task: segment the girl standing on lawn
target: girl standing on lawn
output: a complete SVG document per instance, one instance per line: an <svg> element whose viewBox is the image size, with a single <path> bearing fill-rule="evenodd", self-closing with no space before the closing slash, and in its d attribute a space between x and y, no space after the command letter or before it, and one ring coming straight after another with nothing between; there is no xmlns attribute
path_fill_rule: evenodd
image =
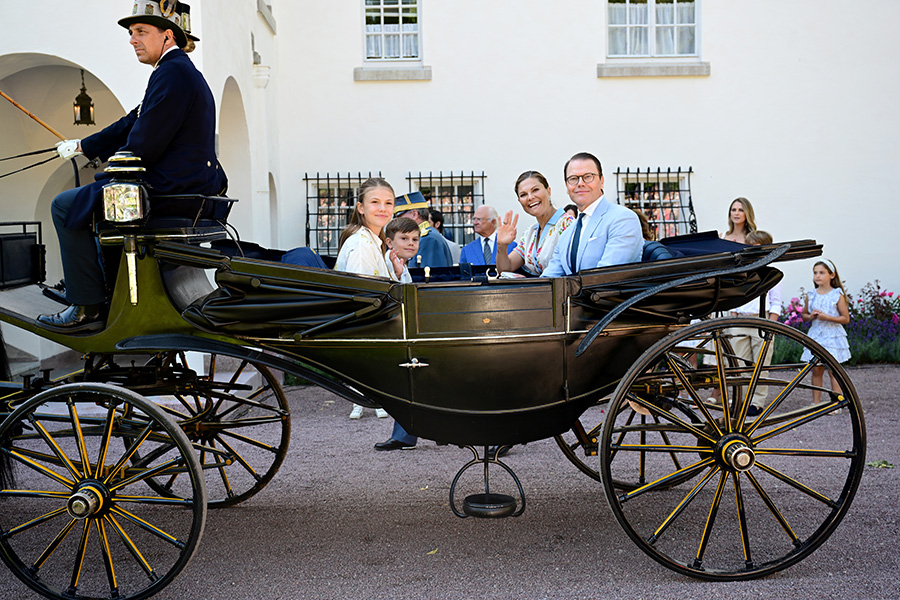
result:
<svg viewBox="0 0 900 600"><path fill-rule="evenodd" d="M808 335L826 349L840 363L846 362L851 356L846 332L843 326L850 321L847 303L841 282L833 262L827 259L822 259L814 264L813 269L814 290L808 292L804 300L804 308L801 316L804 321L812 323ZM821 388L825 366L815 366L812 373L812 386ZM842 392L833 375L829 373L831 388L836 393ZM821 400L821 390L813 389L813 403L818 404ZM807 361L813 358L809 350L805 348L800 360Z"/></svg>

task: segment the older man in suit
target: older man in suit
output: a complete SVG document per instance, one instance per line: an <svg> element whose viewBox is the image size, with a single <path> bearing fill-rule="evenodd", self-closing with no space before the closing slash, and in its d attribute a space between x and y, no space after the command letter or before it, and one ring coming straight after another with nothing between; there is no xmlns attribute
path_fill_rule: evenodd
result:
<svg viewBox="0 0 900 600"><path fill-rule="evenodd" d="M603 193L604 177L599 159L588 153L580 153L573 156L563 167L568 194L578 208L577 222L563 233L550 262L541 277L556 277L574 274L581 270L640 261L643 243L639 219L632 210L606 200Z"/></svg>
<svg viewBox="0 0 900 600"><path fill-rule="evenodd" d="M215 155L215 106L212 94L205 80L186 54L199 39L190 33L190 7L182 2L137 0L133 14L117 22L130 33L130 41L139 62L153 67L142 102L126 116L97 133L82 140L68 140L57 145L60 155L67 159L78 154L106 160L117 151L128 151L140 158L146 170L145 180L156 195L193 194L214 195L224 193L228 181ZM41 315L37 320L44 328L71 333L96 331L103 328L105 320L105 281L95 242L90 229L92 216L101 203L106 174L99 174L97 182L59 194L52 203L51 215L59 237L69 308L55 315ZM170 201L150 202L153 216L195 216L200 208L200 202L176 202Z"/></svg>
<svg viewBox="0 0 900 600"><path fill-rule="evenodd" d="M475 265L495 265L497 252L496 232L499 221L499 216L495 208L484 204L474 211L472 222L476 238L461 249L459 263L467 263ZM512 251L516 246L515 242L508 246L508 251Z"/></svg>

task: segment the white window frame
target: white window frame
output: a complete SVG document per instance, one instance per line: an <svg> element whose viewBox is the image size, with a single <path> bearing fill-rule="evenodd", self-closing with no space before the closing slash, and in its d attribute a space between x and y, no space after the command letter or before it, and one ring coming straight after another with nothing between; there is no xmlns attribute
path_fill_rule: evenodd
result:
<svg viewBox="0 0 900 600"><path fill-rule="evenodd" d="M694 54L661 54L656 51L656 0L647 0L648 54L610 54L611 28L622 27L626 29L633 26L627 24L623 25L610 23L610 2L606 1L603 14L605 39L604 38L606 61L597 65L597 78L640 77L667 77L671 76L682 77L709 76L711 71L710 63L701 60L702 48L702 0L694 0ZM675 21L677 21L677 3L681 0L675 0ZM628 7L632 0L627 0ZM677 23L671 26L678 27Z"/></svg>
<svg viewBox="0 0 900 600"><path fill-rule="evenodd" d="M402 64L411 63L422 63L421 10L421 0L363 0L363 37L364 59L366 63L373 64L398 63ZM400 22L397 30L385 31L388 26L384 24L385 12L396 8ZM395 56L386 56L387 40L388 36L397 36L399 40L399 53ZM369 41L377 38L380 48L380 56L369 56ZM406 37L415 37L416 54L404 55L404 51L407 47ZM415 13L415 19L414 30L412 24L403 23L405 11L411 8ZM381 17L381 25L370 26L368 22L369 16L374 11L378 11ZM374 31L375 26L380 29Z"/></svg>
<svg viewBox="0 0 900 600"><path fill-rule="evenodd" d="M416 41L418 49L418 57L384 57L384 36L394 33L400 34L401 55L403 46L403 32L368 31L368 9L379 8L383 9L385 0L378 0L378 7L367 4L367 0L361 0L361 52L363 61L362 66L354 68L354 81L361 82L394 81L430 81L432 77L432 68L424 64L423 6L424 0L396 0L396 6L401 15L404 8L415 8L416 16ZM382 56L370 58L368 50L368 38L373 35L380 35L382 40Z"/></svg>
<svg viewBox="0 0 900 600"><path fill-rule="evenodd" d="M699 57L700 27L699 18L700 0L668 0L666 4L671 4L673 9L673 23L657 23L657 12L656 7L658 0L645 0L639 3L647 6L647 23L632 23L628 22L632 14L631 7L635 0L624 0L626 8L625 12L626 22L621 24L610 22L610 6L611 2L607 1L607 58L640 58L645 59L656 58L671 59ZM674 28L674 49L672 53L663 53L657 46L657 31L663 28ZM693 53L677 53L679 41L679 30L693 29L694 36ZM647 52L639 54L633 52L631 47L633 38L632 32L645 27L647 31ZM621 29L625 32L626 52L622 54L612 54L610 46L613 29ZM693 23L679 23L679 4L693 4Z"/></svg>

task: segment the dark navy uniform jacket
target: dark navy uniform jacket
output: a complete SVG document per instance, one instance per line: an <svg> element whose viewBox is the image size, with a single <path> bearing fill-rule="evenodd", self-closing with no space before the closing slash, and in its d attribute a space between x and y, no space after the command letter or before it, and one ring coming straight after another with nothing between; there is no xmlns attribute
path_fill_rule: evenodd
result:
<svg viewBox="0 0 900 600"><path fill-rule="evenodd" d="M141 158L146 171L145 180L152 193L222 195L227 187L227 179L215 156L215 106L213 96L203 76L182 49L174 49L163 57L150 77L141 105L119 120L99 132L81 140L82 151L89 158L97 157L105 161L118 150L129 151ZM66 227L75 229L87 226L95 209L101 205L102 188L109 176L103 172L94 177L97 181L81 188L66 223ZM152 216L194 216L200 203L159 200L151 203Z"/></svg>
<svg viewBox="0 0 900 600"><path fill-rule="evenodd" d="M410 267L431 267L431 268L452 266L452 256L448 245L444 237L436 230L425 224L420 224L420 236L418 254L410 262Z"/></svg>

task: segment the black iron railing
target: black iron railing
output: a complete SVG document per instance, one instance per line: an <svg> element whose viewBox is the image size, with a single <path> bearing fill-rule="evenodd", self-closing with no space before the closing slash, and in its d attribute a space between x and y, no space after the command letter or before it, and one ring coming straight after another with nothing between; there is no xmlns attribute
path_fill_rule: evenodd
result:
<svg viewBox="0 0 900 600"><path fill-rule="evenodd" d="M684 234L697 232L697 224L691 196L691 184L692 166L686 170L670 168L651 170L648 166L647 170L617 169L615 173L617 180L617 193L616 200L620 204L643 212L658 239Z"/></svg>
<svg viewBox="0 0 900 600"><path fill-rule="evenodd" d="M369 177L380 177L381 173L359 172L355 175L349 172L345 174L316 173L314 177L307 173L303 176L307 191L306 212L306 245L321 255L337 256L340 233L347 224L350 213L357 200L358 187Z"/></svg>
<svg viewBox="0 0 900 600"><path fill-rule="evenodd" d="M429 203L429 208L438 210L444 215L444 231L449 233L453 240L462 246L474 239L474 233L471 222L475 208L484 204L484 181L487 177L483 171L479 174L473 171L466 173L462 171L457 173L451 172L446 174L442 171L437 173L431 172L414 174L410 172L407 177L408 184L410 191L420 191Z"/></svg>

